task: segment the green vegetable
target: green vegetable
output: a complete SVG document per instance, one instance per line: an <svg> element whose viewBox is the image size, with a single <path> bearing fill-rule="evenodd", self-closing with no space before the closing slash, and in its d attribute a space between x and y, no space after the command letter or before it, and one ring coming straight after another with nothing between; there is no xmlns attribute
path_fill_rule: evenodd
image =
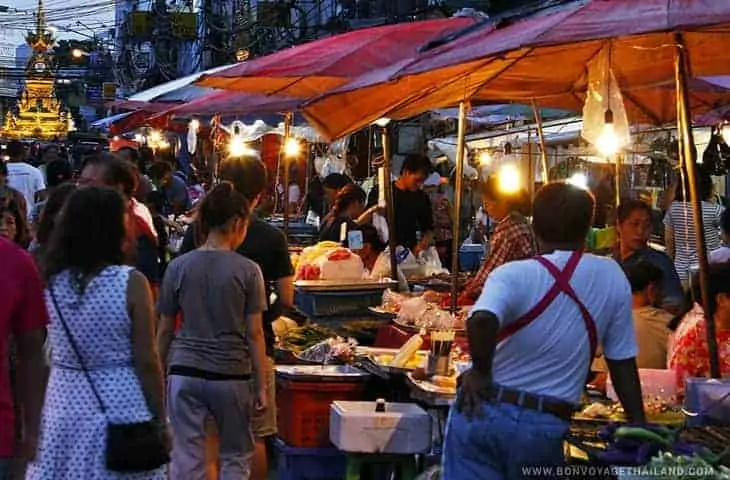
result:
<svg viewBox="0 0 730 480"><path fill-rule="evenodd" d="M656 443L669 447L671 443L670 439L656 432L642 428L634 427L619 427L614 434L614 438L619 438L632 439Z"/></svg>

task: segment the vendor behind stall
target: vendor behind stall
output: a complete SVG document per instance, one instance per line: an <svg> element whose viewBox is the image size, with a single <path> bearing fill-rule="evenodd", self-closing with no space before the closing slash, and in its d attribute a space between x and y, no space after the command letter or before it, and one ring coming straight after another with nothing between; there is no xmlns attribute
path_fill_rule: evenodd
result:
<svg viewBox="0 0 730 480"><path fill-rule="evenodd" d="M319 241L327 241L342 242L346 237L346 232L358 228L357 222L364 209L366 200L366 194L362 188L354 184L348 184L337 193L330 211L324 219L320 228ZM344 230L345 235L343 238L343 224L345 225Z"/></svg>
<svg viewBox="0 0 730 480"><path fill-rule="evenodd" d="M406 156L403 162L400 176L393 184L393 205L395 220L394 232L396 244L409 248L417 258L419 253L431 246L433 239L434 223L431 203L429 198L422 188L427 178L432 171L432 166L428 157L412 154ZM379 191L377 186L370 191L368 202L368 208L378 205Z"/></svg>
<svg viewBox="0 0 730 480"><path fill-rule="evenodd" d="M625 268L642 261L647 261L660 269L663 274L661 302L660 306L664 309L674 313L681 307L684 297L682 286L679 277L672 261L667 254L658 250L651 248L648 244L652 229L652 211L649 205L639 200L624 200L619 206L617 214L617 226L619 245L614 255L614 259Z"/></svg>
<svg viewBox="0 0 730 480"><path fill-rule="evenodd" d="M371 225L362 225L359 229L362 233L362 240L363 248L354 251L362 260L365 267L369 273L369 279L378 280L391 277L391 270L389 250L387 248L387 244L381 240L376 228ZM398 274L399 290L403 292L409 291L407 279L398 266Z"/></svg>
<svg viewBox="0 0 730 480"><path fill-rule="evenodd" d="M498 267L510 261L524 259L534 256L537 250L535 237L532 229L525 215L529 213L529 195L523 190L509 192L500 187L499 177L491 176L482 185L482 199L484 208L490 218L494 219L497 223L490 239L488 255L482 264L477 274L466 287L459 300L459 304L472 304L480 295L487 276Z"/></svg>
<svg viewBox="0 0 730 480"><path fill-rule="evenodd" d="M482 293L467 322L467 332L473 367L460 376L456 403L449 416L443 453L443 480L524 478L525 465L555 468L564 464L564 440L570 421L585 388L585 381L597 345L603 346L614 385L630 422L643 423L645 419L641 390L635 361L637 346L632 322L630 286L619 266L612 260L583 253L585 238L593 220L594 200L587 191L565 183L551 183L541 188L534 201L533 227L543 255L502 265L488 276Z"/></svg>

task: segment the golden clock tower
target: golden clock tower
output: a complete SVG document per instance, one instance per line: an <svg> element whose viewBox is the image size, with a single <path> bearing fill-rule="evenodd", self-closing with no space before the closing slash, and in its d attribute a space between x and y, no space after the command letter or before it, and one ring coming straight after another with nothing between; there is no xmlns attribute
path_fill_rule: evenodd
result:
<svg viewBox="0 0 730 480"><path fill-rule="evenodd" d="M68 131L72 129L72 122L62 108L61 104L55 95L55 69L51 58L50 51L55 41L53 35L46 27L43 0L38 0L35 32L28 32L26 36L26 42L32 49L31 56L26 68L25 86L19 98L17 115L7 111L3 127L0 131L0 137L21 138L50 139L56 137L65 137Z"/></svg>

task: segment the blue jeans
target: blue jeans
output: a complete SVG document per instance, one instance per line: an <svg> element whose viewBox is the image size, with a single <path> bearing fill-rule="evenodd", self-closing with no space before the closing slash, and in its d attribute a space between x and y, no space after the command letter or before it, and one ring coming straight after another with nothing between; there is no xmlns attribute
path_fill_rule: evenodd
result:
<svg viewBox="0 0 730 480"><path fill-rule="evenodd" d="M563 441L569 427L569 423L552 415L508 404L484 402L482 406L482 416L470 418L452 408L447 422L442 461L442 480L513 480L531 477L524 467L558 467L565 463L563 445ZM541 478L550 478L543 473Z"/></svg>

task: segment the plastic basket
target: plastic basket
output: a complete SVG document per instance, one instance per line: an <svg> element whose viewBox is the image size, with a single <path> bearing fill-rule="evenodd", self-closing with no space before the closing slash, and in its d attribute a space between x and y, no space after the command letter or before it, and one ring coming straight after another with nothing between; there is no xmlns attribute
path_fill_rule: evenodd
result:
<svg viewBox="0 0 730 480"><path fill-rule="evenodd" d="M381 305L383 293L381 289L376 291L330 292L323 291L317 292L313 292L295 291L295 303L297 308L308 317L316 317L366 315L370 313L368 309L370 307Z"/></svg>
<svg viewBox="0 0 730 480"><path fill-rule="evenodd" d="M346 468L346 455L334 448L299 448L288 445L280 438L275 438L274 445L277 455L277 480L340 480L345 478Z"/></svg>
<svg viewBox="0 0 730 480"><path fill-rule="evenodd" d="M330 446L329 429L330 405L334 400L348 400L353 401L362 400L364 393L364 382L310 382L289 380L277 377L277 389L276 396L279 437L290 446L314 448Z"/></svg>
<svg viewBox="0 0 730 480"><path fill-rule="evenodd" d="M462 245L459 251L459 259L460 269L463 271L473 271L478 269L485 254L484 246L479 244L480 245Z"/></svg>
<svg viewBox="0 0 730 480"><path fill-rule="evenodd" d="M690 378L686 379L685 412L687 416L687 424L691 426L720 425L730 425L730 380L724 379Z"/></svg>

